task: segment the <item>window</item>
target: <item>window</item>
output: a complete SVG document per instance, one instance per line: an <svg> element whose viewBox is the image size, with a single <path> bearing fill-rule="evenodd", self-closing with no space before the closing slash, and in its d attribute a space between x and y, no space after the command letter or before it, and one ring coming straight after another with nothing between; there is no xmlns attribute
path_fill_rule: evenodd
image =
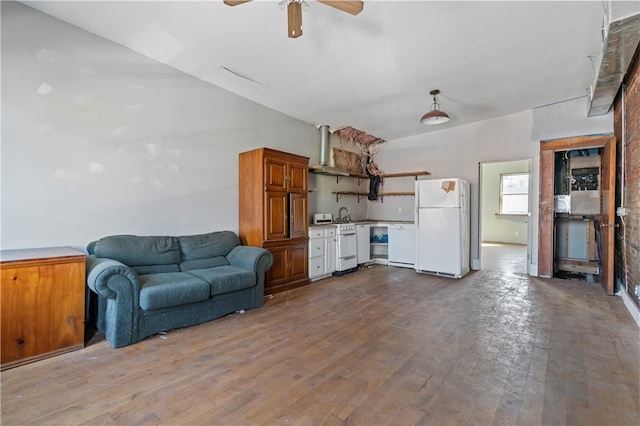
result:
<svg viewBox="0 0 640 426"><path fill-rule="evenodd" d="M500 175L500 214L509 215L520 215L528 213L528 195L529 173L504 173Z"/></svg>

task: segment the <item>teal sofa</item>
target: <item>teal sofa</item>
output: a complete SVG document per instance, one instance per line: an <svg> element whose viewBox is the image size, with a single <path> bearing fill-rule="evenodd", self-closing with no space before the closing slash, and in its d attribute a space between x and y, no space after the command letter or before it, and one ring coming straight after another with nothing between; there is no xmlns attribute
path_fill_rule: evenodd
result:
<svg viewBox="0 0 640 426"><path fill-rule="evenodd" d="M233 312L261 307L263 302L265 272L272 266L273 256L269 251L258 247L242 246L237 235L229 230L204 234L185 236L150 236L118 235L108 236L92 242L87 246L87 285L93 293L95 324L114 348L130 345L156 333L206 322Z"/></svg>

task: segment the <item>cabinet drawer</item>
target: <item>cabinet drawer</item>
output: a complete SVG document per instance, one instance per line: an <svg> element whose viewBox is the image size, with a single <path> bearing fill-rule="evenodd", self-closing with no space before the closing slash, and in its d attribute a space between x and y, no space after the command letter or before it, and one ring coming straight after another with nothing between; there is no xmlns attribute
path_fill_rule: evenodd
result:
<svg viewBox="0 0 640 426"><path fill-rule="evenodd" d="M324 254L325 239L312 239L310 240L309 241L309 257L312 258L325 255Z"/></svg>
<svg viewBox="0 0 640 426"><path fill-rule="evenodd" d="M316 238L322 238L325 236L324 231L324 229L312 228L311 228L309 230L309 238L313 239Z"/></svg>
<svg viewBox="0 0 640 426"><path fill-rule="evenodd" d="M322 257L314 257L316 258L311 258L309 261L309 277L312 278L323 274L324 272L324 258Z"/></svg>
<svg viewBox="0 0 640 426"><path fill-rule="evenodd" d="M335 227L331 227L326 229L325 230L325 237L331 237L336 235L336 229Z"/></svg>

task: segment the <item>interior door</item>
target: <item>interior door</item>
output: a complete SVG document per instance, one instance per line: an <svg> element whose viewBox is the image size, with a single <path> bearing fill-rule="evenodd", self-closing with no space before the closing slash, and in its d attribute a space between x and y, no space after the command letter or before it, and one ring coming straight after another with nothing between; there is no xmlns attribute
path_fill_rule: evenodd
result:
<svg viewBox="0 0 640 426"><path fill-rule="evenodd" d="M615 170L616 140L615 136L588 136L584 137L561 139L541 142L540 165L539 234L538 254L539 260L538 265L540 277L553 277L553 217L554 195L553 191L554 171L554 153L558 151L593 148L602 148L601 157L601 226L600 230L601 244L601 283L608 295L614 295L614 256L615 224Z"/></svg>

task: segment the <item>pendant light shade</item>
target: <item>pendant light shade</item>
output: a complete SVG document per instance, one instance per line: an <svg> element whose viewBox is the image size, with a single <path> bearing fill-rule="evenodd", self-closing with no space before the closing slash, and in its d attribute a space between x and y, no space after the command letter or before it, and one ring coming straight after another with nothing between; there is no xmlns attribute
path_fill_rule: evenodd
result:
<svg viewBox="0 0 640 426"><path fill-rule="evenodd" d="M430 111L424 114L420 119L420 123L428 125L435 125L445 123L449 121L449 116L444 112L440 110L440 106L438 102L436 96L441 92L438 90L433 90L429 93L433 96L433 102L431 106Z"/></svg>

